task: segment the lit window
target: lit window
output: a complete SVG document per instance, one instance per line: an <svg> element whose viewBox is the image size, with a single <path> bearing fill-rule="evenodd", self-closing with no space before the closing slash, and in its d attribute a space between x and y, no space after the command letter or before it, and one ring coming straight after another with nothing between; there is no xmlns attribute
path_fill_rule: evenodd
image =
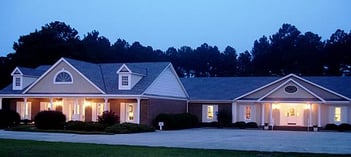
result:
<svg viewBox="0 0 351 157"><path fill-rule="evenodd" d="M122 85L123 86L128 86L129 84L128 76L123 76L121 77L122 81L121 83Z"/></svg>
<svg viewBox="0 0 351 157"><path fill-rule="evenodd" d="M101 103L98 103L97 106L97 110L96 108L97 112L97 116L101 116L103 114L104 110L103 106L105 105Z"/></svg>
<svg viewBox="0 0 351 157"><path fill-rule="evenodd" d="M245 119L247 120L251 120L251 106L246 106L245 109Z"/></svg>
<svg viewBox="0 0 351 157"><path fill-rule="evenodd" d="M214 116L214 106L212 105L208 105L207 108L207 119L209 120L213 120Z"/></svg>
<svg viewBox="0 0 351 157"><path fill-rule="evenodd" d="M67 71L63 69L63 70L56 74L54 81L54 83L61 84L68 84L73 83L73 80L71 74Z"/></svg>
<svg viewBox="0 0 351 157"><path fill-rule="evenodd" d="M15 86L19 87L20 85L21 87L21 78L17 77L16 79L15 77Z"/></svg>
<svg viewBox="0 0 351 157"><path fill-rule="evenodd" d="M336 122L340 122L341 120L341 108L339 107L335 107L335 117L334 118Z"/></svg>
<svg viewBox="0 0 351 157"><path fill-rule="evenodd" d="M133 104L129 104L128 107L128 120L130 121L134 120L134 111Z"/></svg>

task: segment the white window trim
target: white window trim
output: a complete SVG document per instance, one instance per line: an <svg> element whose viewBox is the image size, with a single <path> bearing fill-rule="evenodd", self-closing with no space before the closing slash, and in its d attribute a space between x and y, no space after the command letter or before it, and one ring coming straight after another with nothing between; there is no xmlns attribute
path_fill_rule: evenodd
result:
<svg viewBox="0 0 351 157"><path fill-rule="evenodd" d="M245 105L244 110L244 120L247 121L252 120L252 113L253 107L250 105ZM250 117L248 118L246 117L246 113L247 111L246 110L248 106L250 109Z"/></svg>
<svg viewBox="0 0 351 157"><path fill-rule="evenodd" d="M218 109L218 105L216 104L203 104L202 107L202 122L208 123L209 122L216 122L217 120ZM213 106L213 118L211 119L208 118L208 108L209 106Z"/></svg>
<svg viewBox="0 0 351 157"><path fill-rule="evenodd" d="M22 90L23 88L22 89L23 83L23 77L21 76L14 76L13 79L13 90ZM16 84L16 80L17 78L20 79L20 84L18 87Z"/></svg>
<svg viewBox="0 0 351 157"><path fill-rule="evenodd" d="M56 84L73 84L74 80L72 74L68 71L63 68L63 69L57 72L53 78L53 83ZM56 77L61 73L64 72L68 74L71 78L71 82L56 82Z"/></svg>
<svg viewBox="0 0 351 157"><path fill-rule="evenodd" d="M119 82L119 84L118 85L120 86L118 86L119 90L130 90L131 88L131 74L119 74L119 80L118 78ZM122 77L123 77L126 76L128 77L128 85L122 85Z"/></svg>
<svg viewBox="0 0 351 157"><path fill-rule="evenodd" d="M337 124L342 123L342 115L343 117L342 112L342 107L334 107L333 114L334 112L334 118L333 116L334 120L333 118L334 122L335 123ZM338 118L341 120L337 121L336 119L336 115L337 117L336 112L336 111L338 108L340 113L339 114L340 117Z"/></svg>

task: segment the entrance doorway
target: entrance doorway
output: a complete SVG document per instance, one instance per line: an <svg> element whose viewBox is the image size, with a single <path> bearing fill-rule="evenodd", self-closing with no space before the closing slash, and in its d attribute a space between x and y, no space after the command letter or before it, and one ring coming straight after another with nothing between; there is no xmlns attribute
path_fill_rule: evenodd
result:
<svg viewBox="0 0 351 157"><path fill-rule="evenodd" d="M276 105L279 105L280 117L280 125L283 126L304 126L304 111L306 104L298 103L281 103Z"/></svg>

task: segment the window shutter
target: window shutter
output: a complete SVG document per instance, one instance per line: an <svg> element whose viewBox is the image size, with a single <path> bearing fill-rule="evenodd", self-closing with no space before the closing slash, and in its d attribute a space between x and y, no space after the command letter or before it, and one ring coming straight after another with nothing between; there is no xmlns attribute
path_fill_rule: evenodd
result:
<svg viewBox="0 0 351 157"><path fill-rule="evenodd" d="M207 105L202 105L202 122L207 122Z"/></svg>

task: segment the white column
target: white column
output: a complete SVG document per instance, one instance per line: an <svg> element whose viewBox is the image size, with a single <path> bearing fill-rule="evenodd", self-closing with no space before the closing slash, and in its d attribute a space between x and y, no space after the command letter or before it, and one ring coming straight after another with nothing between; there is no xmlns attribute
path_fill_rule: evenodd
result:
<svg viewBox="0 0 351 157"><path fill-rule="evenodd" d="M261 103L262 107L262 112L261 117L262 115L261 120L261 125L264 126L265 118L265 104L263 103Z"/></svg>
<svg viewBox="0 0 351 157"><path fill-rule="evenodd" d="M104 98L104 111L108 111L108 98Z"/></svg>
<svg viewBox="0 0 351 157"><path fill-rule="evenodd" d="M308 124L311 128L312 124L312 104L309 104L309 124Z"/></svg>
<svg viewBox="0 0 351 157"><path fill-rule="evenodd" d="M321 127L321 104L318 104L318 127Z"/></svg>
<svg viewBox="0 0 351 157"><path fill-rule="evenodd" d="M138 125L139 123L140 125L140 117L141 115L140 110L141 112L140 107L141 107L140 102L140 98L137 98L137 109L136 113L139 115L135 117L137 117L136 121Z"/></svg>
<svg viewBox="0 0 351 157"><path fill-rule="evenodd" d="M0 98L0 111L2 108L2 98Z"/></svg>
<svg viewBox="0 0 351 157"><path fill-rule="evenodd" d="M270 103L270 123L269 121L270 125L273 125L273 115L271 114L273 114L272 110L273 111L272 107L273 107L272 103Z"/></svg>
<svg viewBox="0 0 351 157"><path fill-rule="evenodd" d="M237 120L237 104L238 103L234 102L232 104L232 121L234 124Z"/></svg>
<svg viewBox="0 0 351 157"><path fill-rule="evenodd" d="M53 107L53 98L50 98L50 106L49 110L54 110Z"/></svg>
<svg viewBox="0 0 351 157"><path fill-rule="evenodd" d="M24 98L24 119L28 119L28 109L27 98Z"/></svg>

